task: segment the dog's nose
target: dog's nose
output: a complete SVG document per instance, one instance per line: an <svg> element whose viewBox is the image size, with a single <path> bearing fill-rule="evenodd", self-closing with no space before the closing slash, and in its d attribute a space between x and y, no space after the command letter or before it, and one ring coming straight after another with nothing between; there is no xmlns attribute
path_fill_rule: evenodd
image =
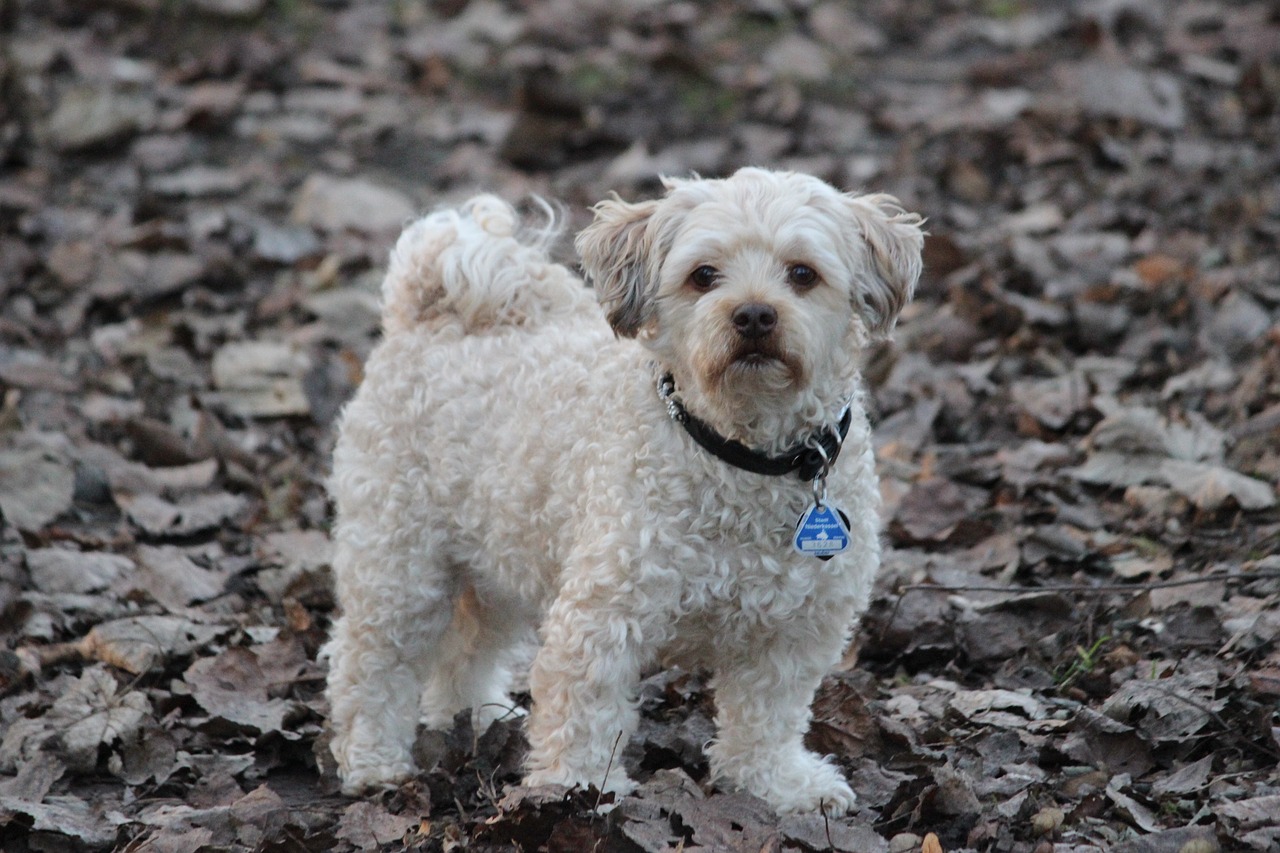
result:
<svg viewBox="0 0 1280 853"><path fill-rule="evenodd" d="M777 311L773 306L762 303L746 303L741 305L733 312L732 319L735 327L739 334L745 338L756 339L767 336L775 327L777 323Z"/></svg>

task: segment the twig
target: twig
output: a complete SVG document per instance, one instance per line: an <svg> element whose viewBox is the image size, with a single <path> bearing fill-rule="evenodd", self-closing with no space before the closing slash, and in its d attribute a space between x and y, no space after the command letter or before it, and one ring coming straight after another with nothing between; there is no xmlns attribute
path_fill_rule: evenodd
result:
<svg viewBox="0 0 1280 853"><path fill-rule="evenodd" d="M593 810L598 813L601 800L604 794L606 784L621 738L623 734L623 730L619 730L610 754L604 773Z"/></svg>
<svg viewBox="0 0 1280 853"><path fill-rule="evenodd" d="M1158 682L1152 682L1149 686L1156 691L1162 693L1168 698L1181 702L1208 716L1222 728L1222 732L1229 738L1273 760L1280 760L1280 753L1269 747L1242 736L1217 712L1207 705L1196 699L1176 692Z"/></svg>
<svg viewBox="0 0 1280 853"><path fill-rule="evenodd" d="M1280 578L1280 570L1267 569L1253 572L1240 572L1224 571L1214 572L1198 577L1173 580L1132 583L1116 583L1092 585L1070 584L1050 584L1034 587L1025 587L990 585L959 585L911 584L901 587L892 612L880 636L895 622L903 601L910 593L917 592L946 593L983 592L1005 593L1015 595L1047 592L1083 595L1097 595L1121 592L1139 592L1218 582L1248 581Z"/></svg>
<svg viewBox="0 0 1280 853"><path fill-rule="evenodd" d="M522 706L515 702L502 703L500 702L490 702L481 704L480 708L485 708L495 707L503 710L504 714L492 722L498 722L507 721L513 719L517 719L523 715L524 710Z"/></svg>
<svg viewBox="0 0 1280 853"><path fill-rule="evenodd" d="M1210 573L1199 577L1174 580L1131 583L1116 583L1092 585L1070 584L1050 584L1034 587L1017 587L993 585L958 585L952 586L928 584L910 584L901 588L902 596L914 591L955 592L996 592L1015 593L1064 592L1084 594L1100 594L1114 592L1134 592L1177 587L1222 581L1245 581L1280 578L1280 570L1260 570L1256 572L1236 572L1224 571Z"/></svg>

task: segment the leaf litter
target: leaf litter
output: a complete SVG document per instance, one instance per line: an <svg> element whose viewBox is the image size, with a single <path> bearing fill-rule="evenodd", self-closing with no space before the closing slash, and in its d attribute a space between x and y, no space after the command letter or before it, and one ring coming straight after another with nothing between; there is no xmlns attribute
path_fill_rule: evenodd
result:
<svg viewBox="0 0 1280 853"><path fill-rule="evenodd" d="M1280 188L1280 21L1268 3L907 4L622 2L280 3L216 0L189 3L0 0L0 839L5 850L850 850L1151 851L1274 850L1280 843L1280 509ZM884 500L885 566L855 645L816 698L809 745L836 757L860 797L850 817L774 816L760 801L712 786L704 756L715 702L700 673L657 672L641 686L641 730L618 754L643 785L616 805L594 792L519 789L520 723L420 733L418 779L383 797L339 797L324 726L322 643L332 616L324 477L334 421L376 339L377 282L392 238L404 219L482 187L516 199L534 193L565 201L574 228L609 190L633 199L655 193L657 172L720 174L746 164L802 169L847 186L888 190L930 217L925 276L893 343L867 358Z"/></svg>

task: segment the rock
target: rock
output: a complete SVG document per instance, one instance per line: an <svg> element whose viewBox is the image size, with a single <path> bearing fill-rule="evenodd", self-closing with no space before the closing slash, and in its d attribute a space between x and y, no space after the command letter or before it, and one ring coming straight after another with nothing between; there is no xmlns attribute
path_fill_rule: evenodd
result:
<svg viewBox="0 0 1280 853"><path fill-rule="evenodd" d="M292 213L295 222L329 232L354 231L366 234L379 235L397 232L413 215L416 207L405 195L362 179L344 179L322 174L313 174L304 183L299 191Z"/></svg>

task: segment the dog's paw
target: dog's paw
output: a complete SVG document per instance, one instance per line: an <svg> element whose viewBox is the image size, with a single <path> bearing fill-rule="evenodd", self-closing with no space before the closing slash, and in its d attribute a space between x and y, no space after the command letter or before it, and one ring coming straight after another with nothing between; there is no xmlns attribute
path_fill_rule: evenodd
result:
<svg viewBox="0 0 1280 853"><path fill-rule="evenodd" d="M834 779L816 781L809 785L784 791L776 791L766 798L779 813L803 813L820 811L831 817L846 815L852 809L856 801L856 795L847 783L833 770Z"/></svg>
<svg viewBox="0 0 1280 853"><path fill-rule="evenodd" d="M522 782L523 786L532 788L550 785L585 788L593 784L604 792L613 793L616 800L633 792L638 784L618 768L614 766L605 778L604 773L596 774L598 778L592 779L589 774L576 773L560 768L535 771L528 773Z"/></svg>
<svg viewBox="0 0 1280 853"><path fill-rule="evenodd" d="M415 768L410 764L397 764L388 766L354 767L340 772L342 783L341 790L344 795L354 797L385 790L397 788L415 776Z"/></svg>
<svg viewBox="0 0 1280 853"><path fill-rule="evenodd" d="M831 817L848 813L856 801L856 796L837 768L824 759L814 754L801 751L764 766L754 765L739 767L730 779L766 801L780 813L801 813L822 811Z"/></svg>

